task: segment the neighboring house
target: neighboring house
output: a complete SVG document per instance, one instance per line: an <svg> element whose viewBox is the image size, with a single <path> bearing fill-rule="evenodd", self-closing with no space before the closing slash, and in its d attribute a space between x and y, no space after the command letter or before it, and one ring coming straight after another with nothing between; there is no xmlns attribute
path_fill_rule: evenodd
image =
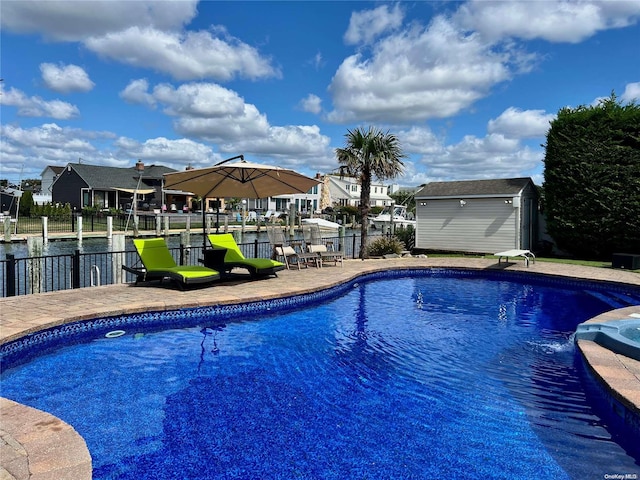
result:
<svg viewBox="0 0 640 480"><path fill-rule="evenodd" d="M123 168L69 163L53 182L52 189L52 202L64 204L69 203L73 209L80 210L85 207L96 207L102 209L116 208L123 209L131 208L133 204L133 194L137 191L138 208L145 209L160 208L163 202L162 195L162 178L163 174L176 171L167 167L152 165L147 167L139 160L133 168Z"/></svg>
<svg viewBox="0 0 640 480"><path fill-rule="evenodd" d="M0 187L0 202L1 208L0 213L4 216L11 216L15 219L19 203L19 200L23 192L13 188L6 188Z"/></svg>
<svg viewBox="0 0 640 480"><path fill-rule="evenodd" d="M293 205L296 212L305 213L319 212L321 195L323 184L319 183L307 192L303 194L290 194L274 196L264 199L248 199L247 208L249 211L264 212L271 211L284 212L288 212L291 205ZM316 174L316 179L321 180L320 174Z"/></svg>
<svg viewBox="0 0 640 480"><path fill-rule="evenodd" d="M329 185L332 202L334 206L358 206L360 202L361 187L357 178L353 177L334 175L329 175ZM390 205L393 201L388 194L388 187L378 183L372 183L370 194L370 207Z"/></svg>
<svg viewBox="0 0 640 480"><path fill-rule="evenodd" d="M505 179L441 182L428 183L415 195L417 224L416 229L416 248L430 250L482 253L494 253L511 249L532 249L536 246L538 234L538 192L531 178L512 178Z"/></svg>
<svg viewBox="0 0 640 480"><path fill-rule="evenodd" d="M58 176L64 171L65 167L63 166L47 166L41 173L41 194L52 196L52 187L53 183Z"/></svg>

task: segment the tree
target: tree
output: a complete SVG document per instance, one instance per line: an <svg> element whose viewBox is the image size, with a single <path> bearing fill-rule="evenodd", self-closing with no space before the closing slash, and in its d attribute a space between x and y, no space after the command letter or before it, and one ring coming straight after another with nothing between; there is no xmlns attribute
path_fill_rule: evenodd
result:
<svg viewBox="0 0 640 480"><path fill-rule="evenodd" d="M406 157L396 136L388 132L385 132L370 126L368 130L358 128L351 130L345 135L346 141L346 146L335 150L338 161L342 167L340 171L358 178L361 188L359 209L361 216L361 243L359 256L362 260L367 257L366 245L367 235L367 219L370 209L370 200L371 182L373 177L382 180L394 178L403 172L404 165L401 158Z"/></svg>
<svg viewBox="0 0 640 480"><path fill-rule="evenodd" d="M19 216L30 217L33 209L34 205L33 195L31 191L23 191L20 199L19 208Z"/></svg>
<svg viewBox="0 0 640 480"><path fill-rule="evenodd" d="M640 106L633 103L621 106L613 93L610 98L603 100L596 106L582 106L575 108L564 108L560 110L547 135L544 178L544 203L548 232L562 250L580 258L609 259L614 252L640 253Z"/></svg>

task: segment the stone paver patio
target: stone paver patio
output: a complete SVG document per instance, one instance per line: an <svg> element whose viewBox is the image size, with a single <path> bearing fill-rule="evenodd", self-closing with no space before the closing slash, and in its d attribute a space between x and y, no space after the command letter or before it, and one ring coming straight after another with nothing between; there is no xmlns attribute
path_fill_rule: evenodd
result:
<svg viewBox="0 0 640 480"><path fill-rule="evenodd" d="M331 266L279 272L279 277L259 281L231 280L218 283L210 287L185 291L158 287L157 283L145 285L113 285L0 299L0 344L17 339L27 334L68 322L140 312L172 310L182 308L222 304L230 304L307 293L342 283L364 273L390 269L444 267L479 269L505 269L554 276L626 283L640 286L640 274L627 271L543 262L538 262L526 268L521 260L500 264L494 259L470 258L409 258L350 260L344 262L344 267ZM0 398L0 480L82 480L91 478L91 458L84 441L71 426L44 412ZM602 381L611 394L636 412L640 412L640 362L613 353L592 342L581 340L579 346L593 371ZM604 314L593 320L604 321L640 312L640 305Z"/></svg>

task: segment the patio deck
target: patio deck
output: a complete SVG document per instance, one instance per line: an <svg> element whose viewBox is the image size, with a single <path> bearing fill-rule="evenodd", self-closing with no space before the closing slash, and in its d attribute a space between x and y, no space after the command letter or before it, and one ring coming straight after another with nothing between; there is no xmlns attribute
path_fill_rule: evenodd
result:
<svg viewBox="0 0 640 480"><path fill-rule="evenodd" d="M221 304L229 304L268 299L311 292L345 282L363 273L392 269L442 267L477 269L505 269L543 275L626 283L640 286L640 275L629 271L540 262L527 267L521 262L501 264L495 259L469 258L406 258L346 260L343 267L328 266L322 269L312 268L279 272L278 277L255 281L226 281L207 288L184 291L166 288L158 288L157 284L134 286L130 284L88 288L0 299L0 344L19 338L26 334L70 322L108 316ZM71 426L46 413L0 398L0 478L23 480L82 480L91 478L91 458L83 440ZM611 394L640 413L640 362L616 354L592 342L581 340L579 345L589 365ZM597 317L601 321L640 312L640 306L626 308L617 314L607 313Z"/></svg>

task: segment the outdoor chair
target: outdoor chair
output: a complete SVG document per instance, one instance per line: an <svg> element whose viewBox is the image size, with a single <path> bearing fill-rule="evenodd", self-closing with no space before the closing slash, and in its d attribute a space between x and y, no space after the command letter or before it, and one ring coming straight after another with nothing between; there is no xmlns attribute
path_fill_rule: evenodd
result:
<svg viewBox="0 0 640 480"><path fill-rule="evenodd" d="M277 276L277 272L286 268L285 264L278 261L266 258L247 258L244 256L231 233L224 234L211 234L207 237L212 247L212 253L208 254L209 251L205 251L204 265L213 268L225 274L230 273L233 268L240 268L247 269L252 277L262 277L272 275Z"/></svg>
<svg viewBox="0 0 640 480"><path fill-rule="evenodd" d="M289 269L291 265L296 265L299 271L303 264L306 268L311 264L319 268L320 264L320 260L317 254L304 252L300 242L287 242L282 227L273 225L274 226L267 226L267 233L273 249L273 258L283 258L286 268Z"/></svg>
<svg viewBox="0 0 640 480"><path fill-rule="evenodd" d="M315 224L303 225L303 235L308 252L319 256L321 260L320 263L321 267L326 262L333 262L335 266L339 262L342 268L343 262L344 252L334 250L333 241L330 240L326 241L322 238L319 226Z"/></svg>
<svg viewBox="0 0 640 480"><path fill-rule="evenodd" d="M177 265L164 239L159 237L151 239L134 239L133 243L144 268L131 267L123 265L124 270L136 276L136 285L142 281L160 280L161 283L166 277L175 282L182 289L186 286L209 283L220 278L220 273L213 269L196 265Z"/></svg>

